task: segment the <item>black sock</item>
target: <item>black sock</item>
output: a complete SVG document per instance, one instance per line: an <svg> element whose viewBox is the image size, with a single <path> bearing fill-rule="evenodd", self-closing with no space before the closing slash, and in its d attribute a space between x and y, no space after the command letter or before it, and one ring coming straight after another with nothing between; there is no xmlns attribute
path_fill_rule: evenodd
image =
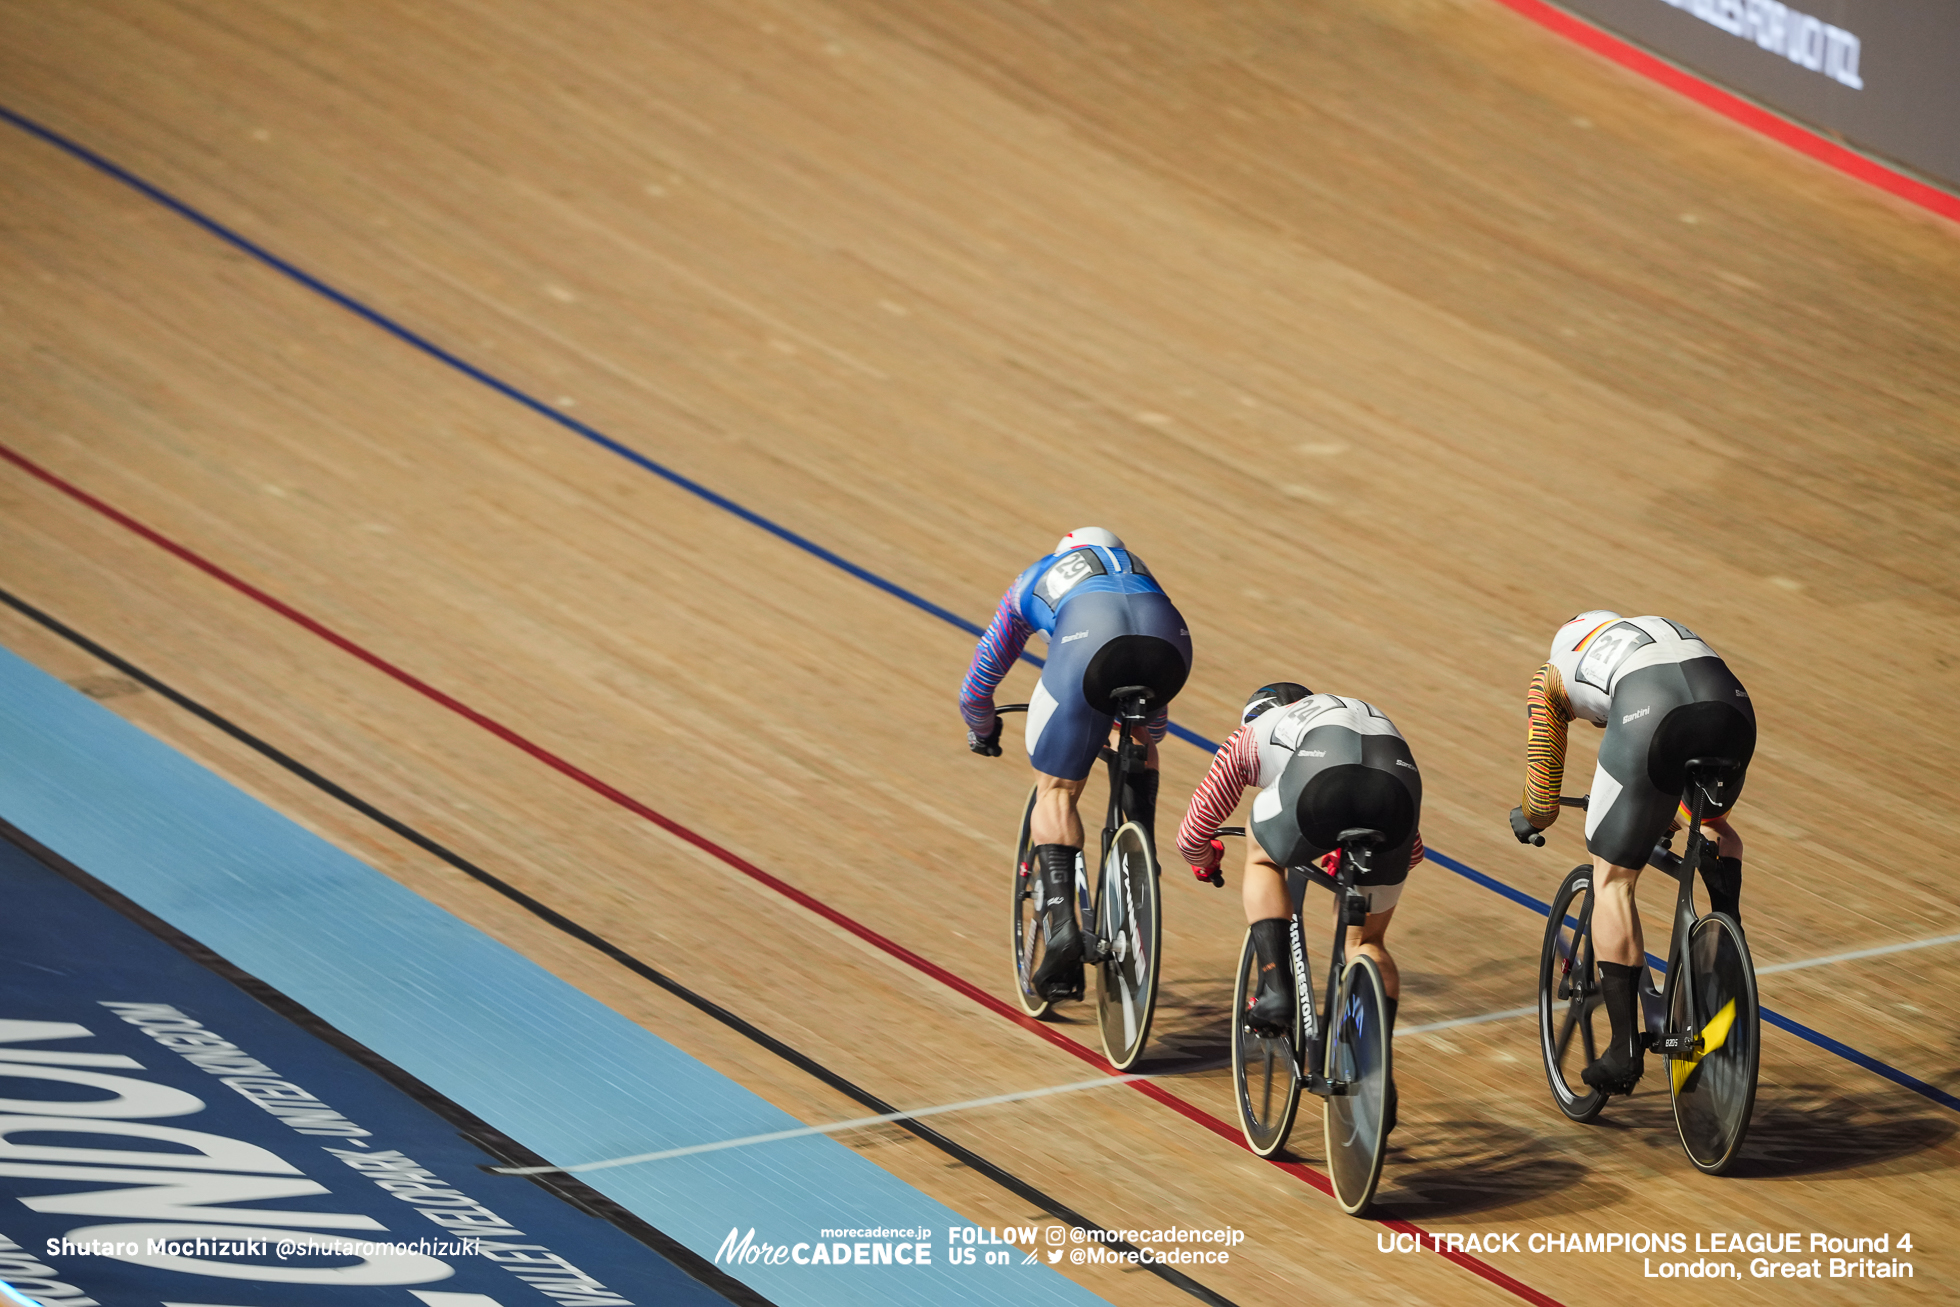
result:
<svg viewBox="0 0 1960 1307"><path fill-rule="evenodd" d="M1259 966L1258 987L1261 992L1276 990L1283 992L1290 988L1291 972L1288 958L1290 929L1290 918L1270 918L1251 923L1250 932Z"/></svg>
<svg viewBox="0 0 1960 1307"><path fill-rule="evenodd" d="M1640 1052L1638 1013L1638 985L1639 967L1603 961L1599 965L1601 976L1600 986L1611 1029L1610 1047L1620 1049L1630 1057Z"/></svg>
<svg viewBox="0 0 1960 1307"><path fill-rule="evenodd" d="M1716 871L1713 876L1704 870L1703 878L1709 894L1711 912L1724 913L1740 924L1739 904L1742 875L1742 864L1739 858L1721 857L1716 860Z"/></svg>
<svg viewBox="0 0 1960 1307"><path fill-rule="evenodd" d="M1392 1037L1396 1021L1399 1004L1399 998L1384 996L1385 1012L1388 1034Z"/></svg>
<svg viewBox="0 0 1960 1307"><path fill-rule="evenodd" d="M1147 768L1129 774L1125 784L1124 807L1129 818L1143 827L1154 845L1154 822L1160 775L1159 771Z"/></svg>
<svg viewBox="0 0 1960 1307"><path fill-rule="evenodd" d="M1076 883L1076 863L1080 850L1074 847L1058 844L1042 844L1034 849L1041 884L1042 918L1046 940L1052 944L1057 931L1065 923L1073 924Z"/></svg>

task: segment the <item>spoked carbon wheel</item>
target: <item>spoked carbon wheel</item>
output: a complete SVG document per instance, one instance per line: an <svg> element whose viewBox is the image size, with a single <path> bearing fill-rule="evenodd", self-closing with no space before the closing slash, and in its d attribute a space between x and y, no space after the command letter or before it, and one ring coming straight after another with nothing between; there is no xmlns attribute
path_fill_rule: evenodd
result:
<svg viewBox="0 0 1960 1307"><path fill-rule="evenodd" d="M1012 889L1013 913L1011 940L1014 959L1014 995L1021 1010L1031 1016L1041 1017L1050 1009L1051 1003L1034 991L1032 979L1044 951L1041 917L1040 870L1032 866L1033 852L1031 821L1038 790L1032 787L1021 819L1016 846Z"/></svg>
<svg viewBox="0 0 1960 1307"><path fill-rule="evenodd" d="M1232 1066L1235 1095L1241 1127L1249 1148L1260 1157L1269 1157L1283 1147L1293 1125L1302 1086L1298 1053L1303 1041L1301 1009L1296 1000L1294 1027L1285 1037L1269 1038L1255 1033L1245 1025L1244 1015L1257 993L1259 963L1249 928L1244 938L1233 998Z"/></svg>
<svg viewBox="0 0 1960 1307"><path fill-rule="evenodd" d="M1104 871L1096 933L1109 950L1097 967L1098 1017L1105 1053L1115 1070L1129 1070L1141 1057L1150 1031L1157 993L1161 931L1159 875L1150 841L1140 824L1128 822L1117 830Z"/></svg>
<svg viewBox="0 0 1960 1307"><path fill-rule="evenodd" d="M1756 1090L1760 1045L1755 975L1745 940L1737 924L1725 914L1712 914L1696 921L1686 944L1692 957L1694 1016L1700 1021L1698 1049L1684 1057L1667 1059L1668 1079L1678 1131L1688 1157L1703 1173L1720 1174L1732 1164L1746 1136ZM1688 984L1675 987L1669 1028L1682 1029L1690 1022Z"/></svg>
<svg viewBox="0 0 1960 1307"><path fill-rule="evenodd" d="M1550 1090L1559 1109L1573 1121L1588 1122L1599 1116L1608 1096L1584 1084L1580 1072L1600 1054L1609 1021L1603 1009L1591 932L1593 868L1580 865L1567 876L1554 899L1544 935L1537 997L1541 1052Z"/></svg>
<svg viewBox="0 0 1960 1307"><path fill-rule="evenodd" d="M1385 1014L1385 989L1376 962L1365 956L1348 961L1334 1008L1334 1026L1328 1033L1326 1075L1336 1090L1325 1102L1325 1135L1328 1166L1335 1197L1346 1214L1359 1215L1372 1201L1381 1172L1386 1139L1386 1098L1391 1072L1391 1049Z"/></svg>

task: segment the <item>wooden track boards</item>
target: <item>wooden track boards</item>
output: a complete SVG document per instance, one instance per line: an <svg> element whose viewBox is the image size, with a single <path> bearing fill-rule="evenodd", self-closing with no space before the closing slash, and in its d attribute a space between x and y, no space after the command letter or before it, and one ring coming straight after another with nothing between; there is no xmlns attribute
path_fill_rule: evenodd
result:
<svg viewBox="0 0 1960 1307"><path fill-rule="evenodd" d="M1521 693L1559 619L1596 603L1675 616L1710 635L1755 695L1765 737L1739 820L1751 847L1747 916L1760 965L1954 932L1955 819L1960 247L1953 229L1751 137L1488 6L1435 2L1104 6L731 3L652 12L485 1L404 9L16 5L0 14L0 100L114 159L521 388L916 592L982 621L1008 578L1069 525L1117 527L1162 577L1192 623L1199 660L1177 718L1221 739L1246 688L1285 675L1382 703L1426 768L1430 843L1542 898L1577 857L1573 833L1522 852L1501 825L1518 785ZM961 975L1004 992L1005 847L1027 771L965 754L951 700L971 639L536 417L25 134L0 131L0 363L7 443L514 728ZM12 469L0 470L0 582L895 1103L919 1104L1081 1078L1081 1064L861 945ZM1525 1020L1401 1041L1402 1122L1383 1200L1432 1230L1928 1230L1914 1294L1959 1276L1952 1114L1808 1044L1769 1032L1748 1181L1705 1181L1678 1154L1659 1083L1590 1131L1568 1128L1547 1105ZM1439 1258L1378 1256L1372 1225L1121 1089L947 1121L946 1131L1109 1226L1231 1220L1252 1236L1231 1267L1193 1274L1238 1303L1278 1302L1336 1279L1360 1300L1509 1298ZM808 1120L858 1110L159 702L92 679L114 708ZM1528 1002L1541 919L1433 865L1419 872L1394 931L1410 1026ZM1951 1080L1951 949L1767 976L1764 1002L1926 1080ZM1230 1119L1223 1055L1237 899L1166 875L1167 994L1158 1030L1178 1094ZM892 1170L990 1225L1032 1215L988 1183L895 1131L859 1141ZM1494 1264L1567 1303L1590 1301L1633 1260L1525 1255ZM1863 1301L1869 1285L1687 1287L1681 1299ZM8 613L0 640L68 678L102 668ZM1202 772L1198 750L1166 746L1165 827ZM1084 1281L1121 1302L1184 1301L1134 1273Z"/></svg>

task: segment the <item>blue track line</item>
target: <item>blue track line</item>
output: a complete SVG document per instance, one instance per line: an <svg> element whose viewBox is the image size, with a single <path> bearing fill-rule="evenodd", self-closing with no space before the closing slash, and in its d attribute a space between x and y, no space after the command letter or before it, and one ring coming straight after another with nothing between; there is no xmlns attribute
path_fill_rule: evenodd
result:
<svg viewBox="0 0 1960 1307"><path fill-rule="evenodd" d="M978 638L984 628L641 453L475 365L300 268L96 152L0 104L0 118L141 193L218 238L409 345L539 415L852 576ZM1959 1098L1764 1007L1760 1015L1774 1025L1958 1112ZM1550 905L1429 847L1427 856L1447 869L1544 917ZM1173 721L1168 733L1194 746L1215 754L1221 745ZM1021 658L1039 668L1045 660L1024 651Z"/></svg>

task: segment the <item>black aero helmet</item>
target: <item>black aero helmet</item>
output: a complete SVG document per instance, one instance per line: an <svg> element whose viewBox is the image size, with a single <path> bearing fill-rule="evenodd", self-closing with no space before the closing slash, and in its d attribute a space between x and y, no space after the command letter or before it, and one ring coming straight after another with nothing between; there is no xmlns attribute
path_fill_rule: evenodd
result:
<svg viewBox="0 0 1960 1307"><path fill-rule="evenodd" d="M1292 682L1278 682L1262 686L1253 692L1246 702L1241 719L1242 726L1252 721L1270 708L1294 703L1309 697L1313 691L1301 684Z"/></svg>

